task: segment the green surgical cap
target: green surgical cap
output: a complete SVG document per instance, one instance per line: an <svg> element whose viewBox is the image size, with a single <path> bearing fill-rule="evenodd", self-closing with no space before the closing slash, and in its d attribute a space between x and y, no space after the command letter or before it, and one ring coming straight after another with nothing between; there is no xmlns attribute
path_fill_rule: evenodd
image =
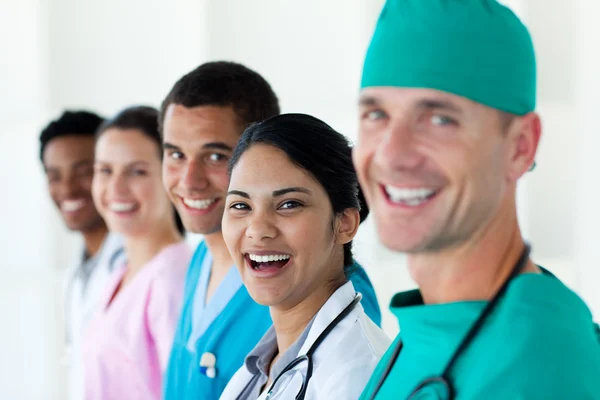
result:
<svg viewBox="0 0 600 400"><path fill-rule="evenodd" d="M495 0L387 0L378 20L364 63L361 87L402 87L434 89L458 95L499 110L519 115L527 114L536 108L536 65L533 44L527 29L512 11Z"/></svg>

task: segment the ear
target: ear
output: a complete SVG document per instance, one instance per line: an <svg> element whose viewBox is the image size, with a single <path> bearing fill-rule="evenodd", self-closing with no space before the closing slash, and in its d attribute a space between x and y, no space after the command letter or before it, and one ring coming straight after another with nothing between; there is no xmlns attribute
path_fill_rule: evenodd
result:
<svg viewBox="0 0 600 400"><path fill-rule="evenodd" d="M509 130L510 141L512 147L510 165L507 178L512 182L516 182L521 177L528 171L529 171L534 163L542 131L541 120L537 113L533 112L515 120Z"/></svg>
<svg viewBox="0 0 600 400"><path fill-rule="evenodd" d="M353 208L348 208L341 214L336 217L335 232L335 238L337 244L344 244L348 243L353 240L357 232L358 228L360 224L360 215L358 210Z"/></svg>

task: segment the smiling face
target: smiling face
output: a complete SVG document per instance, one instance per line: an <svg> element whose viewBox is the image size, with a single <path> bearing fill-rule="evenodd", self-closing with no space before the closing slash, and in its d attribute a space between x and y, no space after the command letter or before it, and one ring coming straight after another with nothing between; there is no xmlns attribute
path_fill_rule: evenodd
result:
<svg viewBox="0 0 600 400"><path fill-rule="evenodd" d="M358 226L358 210L353 210L334 219L331 203L323 187L307 172L293 164L284 152L272 146L257 144L246 151L233 169L223 222L223 235L228 248L253 299L263 305L291 308L315 292L326 290L327 284L344 278L343 265L343 244L352 240Z"/></svg>
<svg viewBox="0 0 600 400"><path fill-rule="evenodd" d="M506 132L500 119L500 113L493 109L454 95L426 89L384 88L367 88L361 95L359 140L354 152L354 162L367 200L375 217L380 238L387 247L395 251L414 253L439 250L462 242L484 227L514 195L516 181L528 157L534 157L536 144L525 149L526 157L518 156L524 140Z"/></svg>
<svg viewBox="0 0 600 400"><path fill-rule="evenodd" d="M75 231L87 232L104 226L104 222L93 203L91 189L93 174L94 152L95 138L91 135L67 135L52 139L44 149L43 160L44 169L46 174L50 195L60 212L68 228Z"/></svg>
<svg viewBox="0 0 600 400"><path fill-rule="evenodd" d="M243 130L234 111L231 107L202 106L189 108L176 104L171 104L166 111L163 126L164 157L163 174L164 184L171 200L179 212L186 230L207 235L220 231L226 193L229 182L227 167L232 152Z"/></svg>
<svg viewBox="0 0 600 400"><path fill-rule="evenodd" d="M110 230L128 236L135 236L142 235L152 230L173 222L174 217L172 207L162 185L160 151L158 145L151 139L138 130L134 129L123 130L116 128L110 128L103 132L97 142L96 151L95 173L93 183L93 195L96 206L105 219Z"/></svg>

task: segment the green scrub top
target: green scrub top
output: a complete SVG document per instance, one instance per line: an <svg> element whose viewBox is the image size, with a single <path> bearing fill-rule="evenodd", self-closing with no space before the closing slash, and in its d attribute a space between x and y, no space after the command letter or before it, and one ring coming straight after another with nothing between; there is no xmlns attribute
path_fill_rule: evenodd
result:
<svg viewBox="0 0 600 400"><path fill-rule="evenodd" d="M522 274L515 278L505 294L470 345L460 356L449 373L458 400L484 399L509 399L513 400L526 399L600 399L600 335L588 308L582 300L551 274ZM392 299L391 310L398 319L401 331L394 343L382 358L360 399L369 399L399 340L404 341L402 350L377 396L377 400L406 399L424 378L440 375L465 334L480 314L487 302L483 301L470 301L444 304L424 305L418 289L398 294Z"/></svg>

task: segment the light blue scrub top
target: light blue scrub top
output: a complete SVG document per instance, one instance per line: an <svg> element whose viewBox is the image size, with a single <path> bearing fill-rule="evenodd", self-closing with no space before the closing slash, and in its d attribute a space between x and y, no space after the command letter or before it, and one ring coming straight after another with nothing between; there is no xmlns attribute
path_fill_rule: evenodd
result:
<svg viewBox="0 0 600 400"><path fill-rule="evenodd" d="M203 241L198 247L192 259L188 271L184 293L184 305L176 332L168 366L164 379L164 400L194 399L217 400L234 374L242 365L246 356L255 346L272 324L269 309L254 302L243 285L237 268L231 268L224 280L210 300L208 304L204 303L212 258ZM355 290L363 295L361 302L367 315L379 326L381 322L381 315L374 289L364 269L356 263L349 278L353 283ZM201 356L207 352L214 354L216 358L216 377L210 378L201 371L200 364Z"/></svg>

